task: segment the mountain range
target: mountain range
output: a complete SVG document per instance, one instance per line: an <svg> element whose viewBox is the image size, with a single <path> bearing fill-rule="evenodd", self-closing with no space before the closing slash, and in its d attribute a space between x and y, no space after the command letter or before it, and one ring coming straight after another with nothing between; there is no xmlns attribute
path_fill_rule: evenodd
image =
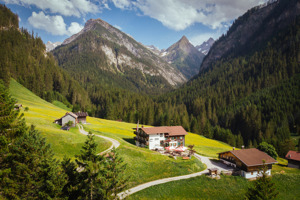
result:
<svg viewBox="0 0 300 200"><path fill-rule="evenodd" d="M62 45L51 51L58 61L59 65L79 80L85 79L93 82L97 82L109 86L124 88L134 91L142 91L148 93L160 91L165 91L182 84L187 81L181 72L155 54L143 45L135 41L133 38L100 19L92 19L87 21L84 28L78 33L65 40Z"/></svg>
<svg viewBox="0 0 300 200"><path fill-rule="evenodd" d="M214 42L215 41L211 38L204 42L200 45L196 46L196 49L190 42L184 35L180 40L172 45L167 49L159 49L153 45L148 45L150 46L139 44L145 47L157 56L161 58L174 68L178 70L183 74L185 79L187 80L194 76L198 74L200 69L200 66L204 57L208 52ZM84 29L79 33L72 36L66 39L63 43L57 42L53 43L49 41L46 45L46 50L51 51L61 45L66 45L75 40L82 34L91 30L91 28L88 22ZM108 59L116 65L116 61L113 55L113 59L110 52L106 52ZM118 45L125 46L129 51L133 50L128 46L134 46L131 44L119 43ZM101 21L106 24L105 27L109 27L111 31L113 30L112 26L103 21L99 18L99 22ZM166 69L170 74L174 74L173 69L168 68ZM173 82L167 81L172 85L178 85L177 81ZM162 75L161 76L165 77L165 73L158 72ZM116 31L123 34L128 35L120 31ZM121 59L121 63L123 58L118 58ZM140 57L144 55L139 55ZM179 80L179 85L181 82Z"/></svg>

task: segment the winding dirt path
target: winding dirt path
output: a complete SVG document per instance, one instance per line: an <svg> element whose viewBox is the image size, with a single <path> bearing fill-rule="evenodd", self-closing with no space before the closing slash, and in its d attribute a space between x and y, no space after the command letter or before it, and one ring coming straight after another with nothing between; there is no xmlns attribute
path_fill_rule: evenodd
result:
<svg viewBox="0 0 300 200"><path fill-rule="evenodd" d="M104 136L100 135L94 135L101 138L102 138L106 140L108 140L112 142L112 145L110 146L111 147L100 153L104 153L110 151L113 147L117 148L121 145L120 144L117 140ZM77 124L79 128L80 133L85 134L83 135L88 135L88 132L84 130L82 125L81 124Z"/></svg>

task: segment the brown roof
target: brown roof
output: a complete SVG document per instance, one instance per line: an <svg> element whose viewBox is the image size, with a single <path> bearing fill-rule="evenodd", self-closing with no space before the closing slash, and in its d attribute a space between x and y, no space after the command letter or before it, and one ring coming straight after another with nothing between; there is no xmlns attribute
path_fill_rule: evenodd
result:
<svg viewBox="0 0 300 200"><path fill-rule="evenodd" d="M246 165L248 166L252 166L263 165L263 159L265 162L265 164L270 164L277 163L277 161L267 154L266 153L255 148L249 148L251 149L246 149L227 151L230 152L234 155L242 162ZM227 153L225 152L224 152L222 153ZM220 153L218 154L223 154L221 153Z"/></svg>
<svg viewBox="0 0 300 200"><path fill-rule="evenodd" d="M149 127L141 128L145 133L149 135L153 134L162 133L167 133L171 136L183 135L187 135L188 134L182 126L167 126L165 127Z"/></svg>
<svg viewBox="0 0 300 200"><path fill-rule="evenodd" d="M68 112L64 115L67 116L65 115L70 115L76 119L78 116L75 114L71 112ZM62 119L64 117L63 115Z"/></svg>
<svg viewBox="0 0 300 200"><path fill-rule="evenodd" d="M60 118L55 120L54 122L61 120L62 120L62 118L68 115L70 115L76 119L77 119L77 115L71 112L67 112L64 116Z"/></svg>
<svg viewBox="0 0 300 200"><path fill-rule="evenodd" d="M79 117L84 117L88 116L88 113L86 112L79 112L81 111L73 113Z"/></svg>
<svg viewBox="0 0 300 200"><path fill-rule="evenodd" d="M293 160L300 161L300 152L294 151L289 151L286 156L285 158L289 160Z"/></svg>

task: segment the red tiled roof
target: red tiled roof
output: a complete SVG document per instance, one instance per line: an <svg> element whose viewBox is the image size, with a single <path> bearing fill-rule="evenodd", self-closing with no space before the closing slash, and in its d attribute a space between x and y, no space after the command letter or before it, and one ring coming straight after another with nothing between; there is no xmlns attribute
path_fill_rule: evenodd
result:
<svg viewBox="0 0 300 200"><path fill-rule="evenodd" d="M265 164L270 164L277 163L277 161L267 154L266 153L255 148L249 148L251 149L246 149L227 151L230 152L234 155L242 162L246 165L248 166L252 166L263 165L263 159L265 162ZM227 152L222 152L225 153ZM221 154L220 152L219 154Z"/></svg>
<svg viewBox="0 0 300 200"><path fill-rule="evenodd" d="M289 160L293 160L300 161L300 152L294 151L289 151L285 157L285 158Z"/></svg>
<svg viewBox="0 0 300 200"><path fill-rule="evenodd" d="M183 135L187 135L188 134L182 126L167 126L165 127L149 127L141 128L145 133L149 135L153 134L162 133L167 133L171 136Z"/></svg>

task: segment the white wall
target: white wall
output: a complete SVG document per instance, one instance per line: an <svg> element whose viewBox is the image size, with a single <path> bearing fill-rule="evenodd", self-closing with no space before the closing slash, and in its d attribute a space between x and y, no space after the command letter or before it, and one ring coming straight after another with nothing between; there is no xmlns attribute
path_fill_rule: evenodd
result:
<svg viewBox="0 0 300 200"><path fill-rule="evenodd" d="M149 149L154 149L158 146L160 146L160 141L165 140L164 134L162 134L162 136L159 134L153 134L149 135Z"/></svg>
<svg viewBox="0 0 300 200"><path fill-rule="evenodd" d="M250 173L252 172L246 172L242 170L241 171L241 176L242 176L248 179L251 178L256 178L258 176L258 172L257 171L253 171L253 174ZM267 172L268 175L271 175L271 169L268 169ZM259 174L261 177L261 173ZM259 171L261 172L263 171Z"/></svg>

